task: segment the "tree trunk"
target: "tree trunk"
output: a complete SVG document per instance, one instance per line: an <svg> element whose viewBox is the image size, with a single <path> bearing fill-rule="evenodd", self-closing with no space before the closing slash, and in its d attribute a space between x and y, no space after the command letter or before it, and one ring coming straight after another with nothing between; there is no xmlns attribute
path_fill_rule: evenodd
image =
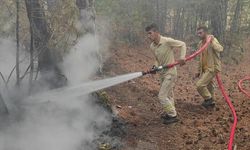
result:
<svg viewBox="0 0 250 150"><path fill-rule="evenodd" d="M238 26L240 18L241 6L241 1L243 0L237 0L236 8L235 11L234 16L232 22L231 28L231 32L238 32L239 30Z"/></svg>
<svg viewBox="0 0 250 150"><path fill-rule="evenodd" d="M79 19L81 23L83 31L84 29L86 33L88 33L93 34L95 37L96 39L96 27L95 20L96 14L94 4L95 4L95 0L76 0L76 5L78 8L80 13L80 17ZM102 65L103 59L101 54L100 51L99 51L94 54L97 58L99 61L99 66L98 73L102 73Z"/></svg>
<svg viewBox="0 0 250 150"><path fill-rule="evenodd" d="M158 24L160 32L162 32L161 23L160 17L160 13L159 0L156 0L156 23Z"/></svg>
<svg viewBox="0 0 250 150"><path fill-rule="evenodd" d="M17 47L16 52L16 78L17 82L16 80L16 84L19 88L20 84L20 76L19 61L20 50L19 37L19 18L20 4L19 0L16 0L16 13L17 11L16 18L16 49Z"/></svg>
<svg viewBox="0 0 250 150"><path fill-rule="evenodd" d="M184 15L184 10L185 12L184 8L177 8L175 16L174 32L174 35L179 38L183 38L183 31L184 25L183 27Z"/></svg>
<svg viewBox="0 0 250 150"><path fill-rule="evenodd" d="M79 9L80 13L80 21L83 29L88 33L90 33L95 34L96 30L95 19L96 14L95 10L94 5L95 0L76 0L76 4Z"/></svg>
<svg viewBox="0 0 250 150"><path fill-rule="evenodd" d="M164 7L163 6L163 11L162 15L163 15L162 19L163 19L162 23L161 27L162 26L163 33L164 32L166 32L165 28L166 28L167 19L168 7L167 9L168 4L168 0L165 0L163 5Z"/></svg>
<svg viewBox="0 0 250 150"><path fill-rule="evenodd" d="M175 10L174 21L173 32L174 36L178 37L178 26L180 18L180 8L177 8L179 9Z"/></svg>
<svg viewBox="0 0 250 150"><path fill-rule="evenodd" d="M212 0L218 4L214 6L213 5L210 7L213 7L209 9L211 9L210 19L211 17L211 25L213 32L213 33L220 41L224 42L224 36L226 27L224 19L225 20L226 20L227 14L224 14L225 12L223 5L223 0L218 1L216 0Z"/></svg>
<svg viewBox="0 0 250 150"><path fill-rule="evenodd" d="M159 29L161 33L165 33L165 29L167 18L167 8L168 0L160 1L162 0L157 0L157 5L156 3L157 7L156 6L157 10L156 9L157 14L156 19L157 17L157 23L159 27Z"/></svg>
<svg viewBox="0 0 250 150"><path fill-rule="evenodd" d="M8 110L3 98L0 92L0 113L1 115L8 114Z"/></svg>
<svg viewBox="0 0 250 150"><path fill-rule="evenodd" d="M29 18L30 24L31 27L33 32L30 34L33 34L32 38L34 41L34 50L41 51L40 55L38 57L38 67L40 71L41 76L41 80L50 86L50 88L56 88L65 85L65 79L60 77L62 77L61 71L57 65L57 60L55 52L49 45L49 39L51 38L51 34L46 20L44 10L42 6L39 2L39 0L25 0L28 18ZM32 48L31 51L33 51ZM32 45L31 48L33 47Z"/></svg>
<svg viewBox="0 0 250 150"><path fill-rule="evenodd" d="M29 84L29 93L31 93L33 79L34 67L34 40L33 29L31 25L30 27L30 69Z"/></svg>
<svg viewBox="0 0 250 150"><path fill-rule="evenodd" d="M222 0L222 6L221 13L222 27L222 35L223 33L222 37L222 41L220 42L225 43L226 39L225 41L225 36L227 24L227 19L228 13L227 15L228 9L228 4L229 0Z"/></svg>
<svg viewBox="0 0 250 150"><path fill-rule="evenodd" d="M50 11L54 9L55 9L55 8L57 1L58 0L47 0L46 3L47 1L48 10Z"/></svg>

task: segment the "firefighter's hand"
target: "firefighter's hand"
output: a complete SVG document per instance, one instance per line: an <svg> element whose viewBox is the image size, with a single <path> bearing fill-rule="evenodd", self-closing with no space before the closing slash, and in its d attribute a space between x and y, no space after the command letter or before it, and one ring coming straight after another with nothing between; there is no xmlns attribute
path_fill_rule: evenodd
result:
<svg viewBox="0 0 250 150"><path fill-rule="evenodd" d="M211 39L211 44L214 39L214 36L212 35L210 35Z"/></svg>
<svg viewBox="0 0 250 150"><path fill-rule="evenodd" d="M180 59L179 61L178 59L179 64L181 65L179 66L182 66L186 64L186 61L184 59Z"/></svg>
<svg viewBox="0 0 250 150"><path fill-rule="evenodd" d="M153 70L157 68L156 65L153 65L151 69Z"/></svg>
<svg viewBox="0 0 250 150"><path fill-rule="evenodd" d="M152 70L152 74L156 74L157 70L156 72L156 67L157 68L154 64L151 69ZM153 71L154 69L155 71Z"/></svg>

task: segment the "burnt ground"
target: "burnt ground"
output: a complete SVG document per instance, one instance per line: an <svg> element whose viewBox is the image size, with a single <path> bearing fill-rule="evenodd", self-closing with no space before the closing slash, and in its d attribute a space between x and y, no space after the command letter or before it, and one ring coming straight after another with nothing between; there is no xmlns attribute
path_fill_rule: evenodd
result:
<svg viewBox="0 0 250 150"><path fill-rule="evenodd" d="M233 120L230 110L217 87L216 93L216 108L212 110L207 110L200 106L202 99L198 94L194 85L196 81L192 78L196 72L198 60L187 63L184 67L178 67L178 80L175 89L176 106L180 120L177 124L165 125L161 123L160 116L162 112L162 108L157 98L157 96L160 86L158 81L159 75L151 75L139 78L110 88L105 90L112 105L119 118L123 119L127 124L127 129L125 137L123 139L123 150L222 150L227 149L227 144L229 137L231 124ZM250 75L250 69L249 65L250 61L250 44L244 46L248 48L242 61L237 65L228 64L223 66L223 71L221 75L224 85L236 108L238 116L238 121L237 130L235 138L235 142L238 150L246 150L250 149L250 100L240 92L237 87L237 81L246 75ZM112 76L125 73L146 70L154 63L154 58L151 52L148 48L142 48L120 47L111 49L111 56L104 65L104 70L107 76Z"/></svg>

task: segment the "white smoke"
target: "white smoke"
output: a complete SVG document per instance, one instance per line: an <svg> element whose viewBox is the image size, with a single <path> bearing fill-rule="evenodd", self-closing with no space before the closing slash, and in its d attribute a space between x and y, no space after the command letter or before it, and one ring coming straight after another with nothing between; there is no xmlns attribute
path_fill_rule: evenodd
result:
<svg viewBox="0 0 250 150"><path fill-rule="evenodd" d="M94 36L89 34L80 39L80 41L70 52L66 57L64 60L63 64L64 72L68 79L69 83L69 84L73 85L81 83L89 79L89 77L93 76L96 72L98 68L100 63L98 59L99 53L99 44L97 37Z"/></svg>
<svg viewBox="0 0 250 150"><path fill-rule="evenodd" d="M16 51L15 50L15 46L13 42L9 39L0 39L0 71L6 79L6 81L11 71L15 65L15 55ZM0 81L0 85L4 84L3 83L2 78ZM15 77L15 74L14 75Z"/></svg>
<svg viewBox="0 0 250 150"><path fill-rule="evenodd" d="M10 84L9 82L10 87L14 85L16 81L16 70L14 70L16 65L16 45L13 39L0 39L0 71L7 82L8 78L10 78L9 80ZM19 59L21 63L19 63L20 71L20 75L21 77L24 73L29 63L29 56L26 55L28 55L27 52L21 50L23 49L21 48L20 58ZM0 90L1 88L1 87L4 83L1 77L0 82ZM13 72L11 75L11 73L13 70Z"/></svg>
<svg viewBox="0 0 250 150"><path fill-rule="evenodd" d="M16 107L10 107L10 113L8 118L0 116L0 150L85 150L94 149L89 146L91 141L110 124L111 116L102 108L93 102L94 98L91 96L84 96L76 98L62 99L64 93L60 93L60 100L56 101L60 103L51 102L27 104L23 104L20 102L16 102L20 99L18 97L6 99L10 105L14 105ZM74 85L79 84L87 80L95 73L99 63L96 54L99 46L98 42L94 36L88 35L79 40L79 42L70 52L65 58L64 64L62 64L64 72L68 78L69 84ZM15 62L14 44L12 42L11 46L0 44L1 51L0 58L0 72L9 72L10 67L14 67L11 63ZM8 57L8 61L3 61L3 57ZM42 97L49 100L52 97ZM0 87L3 88L2 81Z"/></svg>

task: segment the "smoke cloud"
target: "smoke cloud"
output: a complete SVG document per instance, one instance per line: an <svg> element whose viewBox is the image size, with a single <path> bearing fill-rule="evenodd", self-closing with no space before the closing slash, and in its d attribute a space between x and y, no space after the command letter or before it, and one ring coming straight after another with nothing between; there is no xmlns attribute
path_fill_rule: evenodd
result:
<svg viewBox="0 0 250 150"><path fill-rule="evenodd" d="M89 80L89 78L95 74L99 66L100 62L98 59L99 44L97 37L94 36L89 34L83 37L70 52L66 57L62 65L64 69L64 72L68 79L70 85L73 85L81 83L84 81Z"/></svg>
<svg viewBox="0 0 250 150"><path fill-rule="evenodd" d="M9 39L0 39L0 70L4 77L5 78L7 79L12 69L15 65L15 46L11 40ZM3 85L3 82L1 78L0 83L0 85Z"/></svg>
<svg viewBox="0 0 250 150"><path fill-rule="evenodd" d="M10 107L9 108L10 113L8 117L0 117L0 150L90 150L94 149L91 142L102 132L108 128L111 122L111 116L101 107L94 103L95 100L92 96L88 95L75 98L63 98L64 93L60 93L60 100L56 100L56 102L50 101L42 103L31 103L33 104L22 103L22 99L26 98L21 98L16 94L10 94L9 98L5 95L5 99ZM99 46L98 41L93 35L88 35L80 39L79 42L70 52L65 58L65 60L61 65L65 74L68 78L70 85L75 85L88 80L96 71L99 65L99 61L96 56ZM0 43L0 48L1 52L0 59L0 71L5 73L6 76L15 61L15 44L8 40L9 44ZM55 98L55 96L48 96L46 97L39 97L48 100L51 98ZM1 80L0 88L3 89L3 85Z"/></svg>

